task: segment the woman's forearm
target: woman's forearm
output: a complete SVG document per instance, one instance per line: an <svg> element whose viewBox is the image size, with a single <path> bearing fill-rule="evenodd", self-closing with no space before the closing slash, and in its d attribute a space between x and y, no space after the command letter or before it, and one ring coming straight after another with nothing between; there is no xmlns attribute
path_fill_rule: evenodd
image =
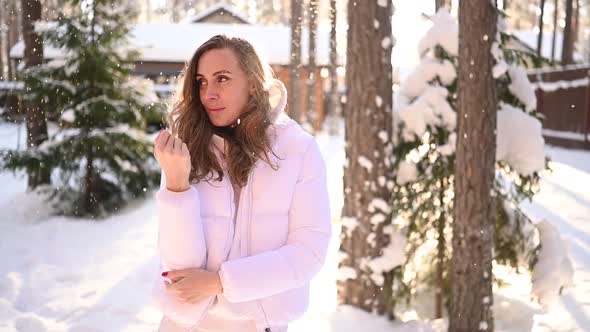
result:
<svg viewBox="0 0 590 332"><path fill-rule="evenodd" d="M190 186L188 190L180 192L169 191L163 184L157 194L159 227L158 238L158 246L163 269L168 270L173 270L189 268L204 268L206 263L207 253L206 245L201 217L199 194L195 188Z"/></svg>

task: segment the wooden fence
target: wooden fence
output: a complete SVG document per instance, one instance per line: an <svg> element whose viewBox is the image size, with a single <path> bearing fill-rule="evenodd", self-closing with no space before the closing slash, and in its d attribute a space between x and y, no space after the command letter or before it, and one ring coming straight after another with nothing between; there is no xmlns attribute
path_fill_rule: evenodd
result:
<svg viewBox="0 0 590 332"><path fill-rule="evenodd" d="M573 148L583 148L590 149L589 139L590 119L590 86L589 82L590 72L590 65L574 65L576 66L556 67L536 69L528 71L528 78L536 88L537 104L537 110L543 114L545 118L543 124L545 141L550 144Z"/></svg>

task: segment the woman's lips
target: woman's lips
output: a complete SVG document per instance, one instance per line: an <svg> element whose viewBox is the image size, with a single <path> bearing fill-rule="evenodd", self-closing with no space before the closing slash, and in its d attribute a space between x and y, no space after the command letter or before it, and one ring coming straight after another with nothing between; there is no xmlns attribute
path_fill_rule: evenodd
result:
<svg viewBox="0 0 590 332"><path fill-rule="evenodd" d="M225 108L223 107L221 108L209 108L209 111L214 112L219 112L224 110Z"/></svg>

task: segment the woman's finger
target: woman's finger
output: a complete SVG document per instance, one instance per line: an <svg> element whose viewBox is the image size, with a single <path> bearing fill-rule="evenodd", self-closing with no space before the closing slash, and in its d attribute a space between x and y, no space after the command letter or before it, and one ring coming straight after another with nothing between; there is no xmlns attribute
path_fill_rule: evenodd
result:
<svg viewBox="0 0 590 332"><path fill-rule="evenodd" d="M173 291L175 286L174 285L173 283L169 283L165 281L164 280L165 287L167 291Z"/></svg>
<svg viewBox="0 0 590 332"><path fill-rule="evenodd" d="M162 273L162 276L170 279L173 283L178 281L182 279L186 276L189 271L182 269L184 270L173 270Z"/></svg>
<svg viewBox="0 0 590 332"><path fill-rule="evenodd" d="M174 151L173 150L174 144L174 139L171 135L167 134L166 133L167 137L165 145L165 149L170 152Z"/></svg>
<svg viewBox="0 0 590 332"><path fill-rule="evenodd" d="M163 147L163 143L165 143L165 138L164 134L165 130L163 128L159 133L158 135L154 141L154 146L158 148L159 147L160 149L162 145Z"/></svg>
<svg viewBox="0 0 590 332"><path fill-rule="evenodd" d="M183 142L178 138L175 138L174 141L174 151L180 153L181 151Z"/></svg>
<svg viewBox="0 0 590 332"><path fill-rule="evenodd" d="M159 140L165 145L170 136L170 133L165 129L163 130L162 130L160 135L159 136Z"/></svg>
<svg viewBox="0 0 590 332"><path fill-rule="evenodd" d="M167 131L164 129L162 129L158 134L155 139L154 142L154 155L158 160L158 154L162 147L163 136L163 132Z"/></svg>
<svg viewBox="0 0 590 332"><path fill-rule="evenodd" d="M154 144L155 145L156 145L158 141L161 136L163 131L165 130L163 129L161 129L156 136L153 142Z"/></svg>

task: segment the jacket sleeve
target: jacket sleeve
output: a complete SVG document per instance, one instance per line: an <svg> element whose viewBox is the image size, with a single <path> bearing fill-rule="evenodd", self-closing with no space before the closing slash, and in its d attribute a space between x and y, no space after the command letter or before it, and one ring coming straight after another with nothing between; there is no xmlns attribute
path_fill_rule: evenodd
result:
<svg viewBox="0 0 590 332"><path fill-rule="evenodd" d="M230 303L242 302L271 296L292 289L300 287L310 282L312 278L321 268L324 262L331 234L331 224L326 177L326 167L316 142L312 139L304 155L289 211L289 219L288 234L286 244L277 249L238 259L224 262L221 266L219 273L223 288L223 294Z"/></svg>
<svg viewBox="0 0 590 332"><path fill-rule="evenodd" d="M198 192L192 185L189 190L182 192L169 191L166 187L164 174L162 174L160 189L156 194L156 198L158 205L158 245L160 260L160 270L156 278L152 291L152 299L157 308L166 316L179 323L193 325L202 319L213 302L214 296L205 299L197 303L188 303L180 301L166 290L164 280L160 274L165 271L193 268L205 269L207 253L200 212L200 202Z"/></svg>

